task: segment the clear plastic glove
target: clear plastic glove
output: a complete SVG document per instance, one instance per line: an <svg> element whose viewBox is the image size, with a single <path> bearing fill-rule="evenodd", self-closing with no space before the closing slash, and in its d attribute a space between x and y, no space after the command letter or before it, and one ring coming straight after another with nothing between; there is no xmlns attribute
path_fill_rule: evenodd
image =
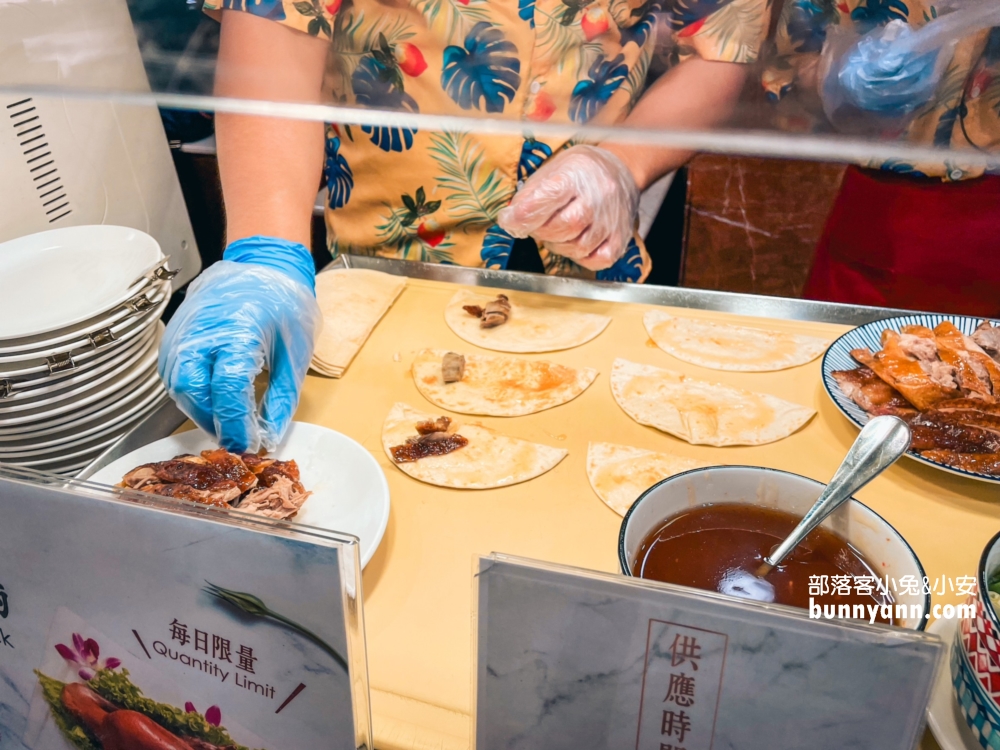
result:
<svg viewBox="0 0 1000 750"><path fill-rule="evenodd" d="M168 324L159 355L159 372L171 397L198 426L216 437L222 446L233 451L272 449L283 439L299 400L299 395L323 318L315 298L315 272L312 257L304 246L275 238L253 237L231 243L221 261L211 266L191 284L185 300ZM269 384L258 415L254 386L255 377L266 367L270 373Z"/></svg>
<svg viewBox="0 0 1000 750"><path fill-rule="evenodd" d="M515 237L531 237L551 251L571 259L581 266L595 271L609 268L622 257L633 234L639 198L638 188L628 168L610 151L590 145L577 145L557 154L541 166L524 184L507 207L497 216L500 226Z"/></svg>

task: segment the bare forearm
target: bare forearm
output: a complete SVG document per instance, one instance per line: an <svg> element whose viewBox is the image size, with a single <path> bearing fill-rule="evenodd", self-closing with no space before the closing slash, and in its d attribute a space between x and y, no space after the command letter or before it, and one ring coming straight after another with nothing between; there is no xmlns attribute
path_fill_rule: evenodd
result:
<svg viewBox="0 0 1000 750"><path fill-rule="evenodd" d="M323 123L220 113L215 117L218 158L226 212L227 242L255 235L273 236L309 245L311 215L322 169L324 130ZM270 101L319 102L327 44L283 27L271 21L235 11L224 11L215 90L218 96Z"/></svg>
<svg viewBox="0 0 1000 750"><path fill-rule="evenodd" d="M628 126L645 129L697 129L725 123L732 115L749 71L749 66L736 63L707 61L693 57L665 73L646 92L625 121ZM600 145L621 159L632 173L641 191L663 175L683 165L694 153L686 150L658 148L643 144L635 144L606 141Z"/></svg>

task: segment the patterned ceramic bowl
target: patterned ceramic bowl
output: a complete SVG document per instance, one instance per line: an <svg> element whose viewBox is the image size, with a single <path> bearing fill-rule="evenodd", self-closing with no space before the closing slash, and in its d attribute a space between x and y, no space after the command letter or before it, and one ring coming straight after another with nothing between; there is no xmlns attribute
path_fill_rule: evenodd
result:
<svg viewBox="0 0 1000 750"><path fill-rule="evenodd" d="M1000 532L986 546L979 562L976 591L969 596L966 603L974 609L974 616L963 618L959 632L959 638L971 668L982 688L1000 711L1000 620L989 598L988 581L991 573L1000 569Z"/></svg>
<svg viewBox="0 0 1000 750"><path fill-rule="evenodd" d="M958 704L963 716L982 747L988 750L1000 750L1000 707L987 693L971 664L964 645L964 637L961 631L957 631L951 650L951 677Z"/></svg>
<svg viewBox="0 0 1000 750"><path fill-rule="evenodd" d="M644 492L631 507L622 522L619 539L619 563L623 574L630 575L642 541L668 518L692 506L719 503L740 503L757 504L802 516L810 509L825 486L806 477L774 469L744 466L721 466L693 470L668 477ZM923 582L925 573L914 551L892 526L868 507L853 498L828 517L821 525L848 541L875 569L878 575L898 580L904 576ZM900 617L898 625L919 631L925 628L931 604L929 592L901 591L896 594L897 604L903 605L908 616Z"/></svg>

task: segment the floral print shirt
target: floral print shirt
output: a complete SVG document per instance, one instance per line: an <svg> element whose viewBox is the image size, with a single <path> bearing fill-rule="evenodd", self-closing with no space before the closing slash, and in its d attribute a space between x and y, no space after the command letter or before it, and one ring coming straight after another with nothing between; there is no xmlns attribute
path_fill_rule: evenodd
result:
<svg viewBox="0 0 1000 750"><path fill-rule="evenodd" d="M713 60L753 63L769 26L768 0L206 0L206 10L234 9L269 18L304 33L329 39L333 47L326 85L335 102L384 109L451 115L491 115L531 122L611 123L623 120L642 92L653 52L657 13L668 12L682 57L693 54ZM509 203L519 182L531 176L546 159L573 142L510 136L332 124L327 129L325 170L328 194L326 220L331 251L505 269L514 239L495 223L498 212ZM640 238L634 238L620 262L595 276L604 280L643 281L652 266ZM541 247L542 260L548 273L594 277L593 273Z"/></svg>
<svg viewBox="0 0 1000 750"><path fill-rule="evenodd" d="M1000 148L1000 28L986 29L962 39L956 46L934 95L901 130L888 129L879 136L888 140L902 139L917 144L962 150L995 150ZM860 35L898 18L916 29L937 18L939 8L935 0L787 0L778 23L773 59L769 57L762 84L769 98L776 101L806 82L806 87L814 87L815 67L828 33L834 26L849 26ZM909 163L896 160L874 162L866 166L919 176L931 176L953 181L982 176L984 169L965 166L952 154L935 163Z"/></svg>

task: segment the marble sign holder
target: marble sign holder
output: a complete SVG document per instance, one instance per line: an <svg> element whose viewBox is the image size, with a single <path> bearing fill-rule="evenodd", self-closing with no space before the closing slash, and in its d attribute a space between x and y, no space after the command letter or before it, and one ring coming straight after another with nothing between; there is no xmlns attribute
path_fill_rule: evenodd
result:
<svg viewBox="0 0 1000 750"><path fill-rule="evenodd" d="M845 750L859 748L911 750L922 732L925 710L944 646L936 636L887 626L812 620L800 609L737 600L686 588L497 555L480 558L474 599L476 603L475 732L477 750L577 748L592 750L794 750Z"/></svg>

